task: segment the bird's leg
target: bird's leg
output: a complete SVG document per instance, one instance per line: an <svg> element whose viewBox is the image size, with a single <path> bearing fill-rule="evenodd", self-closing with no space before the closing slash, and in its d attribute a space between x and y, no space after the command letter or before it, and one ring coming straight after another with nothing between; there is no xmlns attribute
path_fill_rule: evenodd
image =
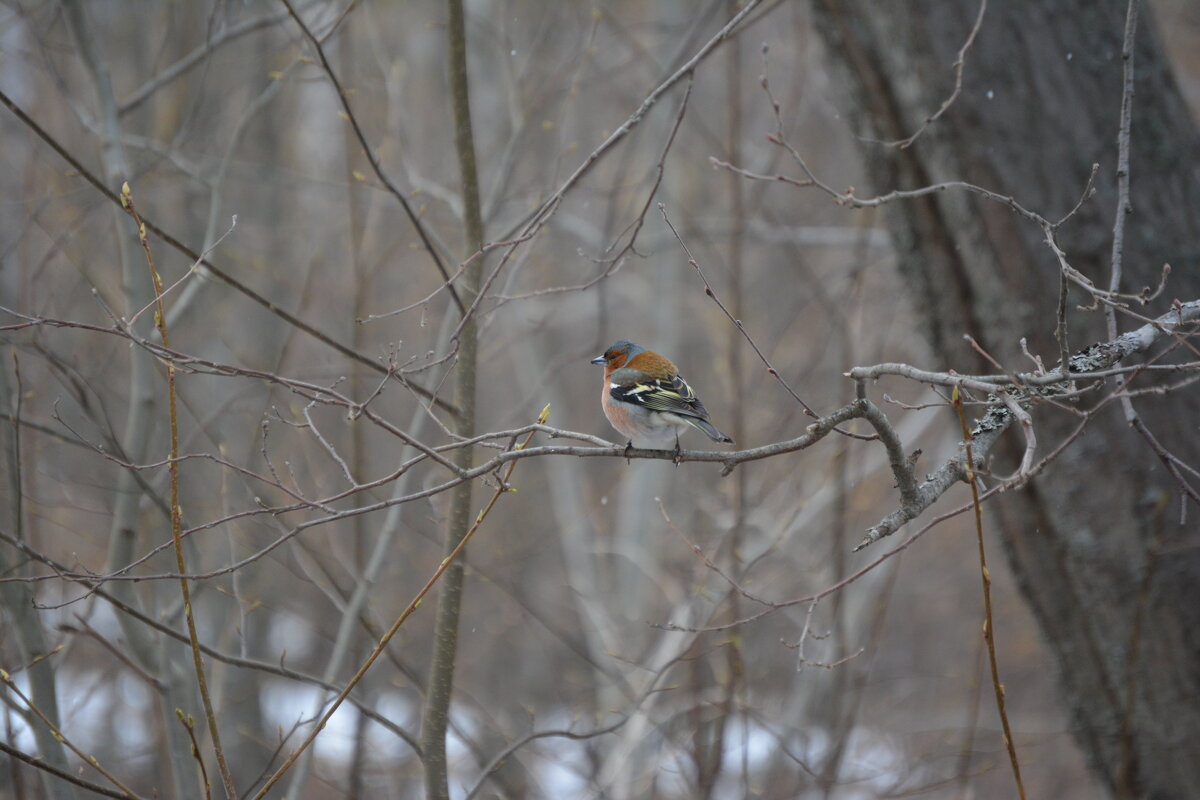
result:
<svg viewBox="0 0 1200 800"><path fill-rule="evenodd" d="M676 441L674 451L674 456L673 460L676 467L681 463L681 449L679 439L677 434Z"/></svg>
<svg viewBox="0 0 1200 800"><path fill-rule="evenodd" d="M631 453L633 449L632 440L630 439L627 443L624 453L627 460L627 464L631 462Z"/></svg>

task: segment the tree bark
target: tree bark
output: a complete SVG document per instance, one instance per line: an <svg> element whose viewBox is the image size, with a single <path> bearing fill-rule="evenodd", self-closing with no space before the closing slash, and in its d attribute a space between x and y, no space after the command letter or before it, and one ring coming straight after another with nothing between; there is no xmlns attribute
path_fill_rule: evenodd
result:
<svg viewBox="0 0 1200 800"><path fill-rule="evenodd" d="M991 504L1010 562L1059 666L1061 691L1085 756L1115 797L1187 797L1199 785L1200 691L1200 552L1186 534L1196 530L1194 504L1181 522L1180 492L1146 442L1126 423L1117 404L1110 404L1044 476ZM1092 164L1098 162L1097 193L1059 233L1071 264L1104 288L1108 285L1116 198L1117 139L1122 93L1122 44L1126 3L1083 0L1029 0L1019 3L992 2L966 59L962 95L908 148L863 144L875 193L961 179L1009 196L1053 221L1068 213L1081 196ZM1003 363L1023 369L1020 337L1051 366L1059 352L1053 338L1059 279L1057 264L1039 229L995 201L951 191L911 202L892 203L885 216L899 250L899 263L928 336L945 365L965 372L983 366L962 337L968 333ZM954 90L953 64L977 17L979 4L925 0L905 4L819 0L813 8L817 27L829 49L836 82L847 93L855 134L884 141L903 139L917 130ZM1145 314L1161 314L1171 299L1199 296L1200 136L1177 89L1148 8L1143 8L1136 43L1131 162L1132 212L1127 221L1122 292L1157 285L1163 263L1176 266L1163 298ZM1137 399L1134 406L1155 436L1192 467L1200 463L1200 393L1191 387L1165 396ZM1075 310L1084 297L1072 293L1067 304L1071 349L1105 338L1103 315ZM1034 409L1042 456L1079 423L1073 416L1042 407ZM1024 444L1009 434L1010 457Z"/></svg>

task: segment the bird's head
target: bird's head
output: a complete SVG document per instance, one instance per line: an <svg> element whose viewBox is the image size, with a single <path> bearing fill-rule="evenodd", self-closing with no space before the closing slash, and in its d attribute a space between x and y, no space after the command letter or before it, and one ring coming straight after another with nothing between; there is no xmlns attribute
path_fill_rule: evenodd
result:
<svg viewBox="0 0 1200 800"><path fill-rule="evenodd" d="M625 365L634 357L640 353L645 352L645 348L625 340L619 340L605 350L603 354L591 360L591 364L605 365L607 373L621 368Z"/></svg>

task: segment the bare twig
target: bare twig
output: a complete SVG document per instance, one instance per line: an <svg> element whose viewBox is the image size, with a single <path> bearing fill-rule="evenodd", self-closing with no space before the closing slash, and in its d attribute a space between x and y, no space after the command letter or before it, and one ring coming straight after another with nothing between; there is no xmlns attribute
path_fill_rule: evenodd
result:
<svg viewBox="0 0 1200 800"><path fill-rule="evenodd" d="M859 569L816 592L802 596L772 603L770 607L743 617L723 623L701 627L692 627L669 623L659 626L669 630L695 632L699 631L712 632L735 629L763 618L780 610L810 603L815 599L821 599L845 588L873 571L886 561L900 554L931 530L948 520L972 510L972 504L968 502L933 518L918 530L911 534L902 542ZM984 502L999 493L1001 487L994 487L979 497Z"/></svg>
<svg viewBox="0 0 1200 800"><path fill-rule="evenodd" d="M185 715L181 709L176 709L177 719L186 731L191 742L192 748L192 755L197 763L207 800L211 800L211 786L205 765L195 733L195 722L191 715Z"/></svg>
<svg viewBox="0 0 1200 800"><path fill-rule="evenodd" d="M337 691L339 687L328 681L273 663L229 655L217 649L201 644L202 651L211 658L234 667L253 670L321 688L328 691ZM100 587L98 583L88 578L70 578L110 604L116 610L155 631L184 644L189 642L188 636L143 613L123 602L120 598ZM360 713L394 734L411 747L415 753L420 754L419 745L410 735L367 703L350 697ZM45 565L60 575L66 575L69 571L65 565L13 539L0 531L0 540L16 547L33 559Z"/></svg>
<svg viewBox="0 0 1200 800"><path fill-rule="evenodd" d="M966 40L958 52L957 57L952 66L955 72L955 84L953 90L936 112L926 118L918 129L911 135L905 139L885 143L890 146L895 146L901 149L906 149L935 121L943 115L961 94L966 55L973 44L978 33L981 28L987 5L987 0L981 0L979 10L973 26Z"/></svg>
<svg viewBox="0 0 1200 800"><path fill-rule="evenodd" d="M531 742L547 738L563 738L574 741L584 741L616 732L633 719L646 700L655 694L658 685L671 667L680 660L676 658L670 660L648 681L640 695L634 700L627 715L613 723L593 730L580 732L562 729L535 731L519 738L498 752L484 767L472 788L466 794L464 800L471 800L476 797L486 782L513 753Z"/></svg>
<svg viewBox="0 0 1200 800"><path fill-rule="evenodd" d="M387 370L370 358L343 344L299 317L278 307L274 302L261 295L148 219L143 218L142 225L168 245L204 267L216 277L272 314L350 359L376 372L383 373ZM0 90L0 102L4 105L62 158L82 177L107 199L120 206L121 198L106 186L102 180L89 170L6 94ZM440 398L432 398L432 394L422 387L406 382L407 386L452 414L457 414L458 410L450 403Z"/></svg>
<svg viewBox="0 0 1200 800"><path fill-rule="evenodd" d="M1067 312L1067 301L1069 290L1069 282L1065 273L1060 272L1058 301L1056 311L1056 325L1054 331L1054 336L1059 348L1059 364L1064 365L1068 363L1069 355Z"/></svg>
<svg viewBox="0 0 1200 800"><path fill-rule="evenodd" d="M984 618L983 634L986 642L998 713L1001 721L1005 743L1020 798L1024 800L1026 796L1005 703L1005 689L999 676L994 637L994 621L990 594L991 580L990 572L987 566L982 523L982 510L971 444L972 438L961 401L961 395L956 388L952 396L963 436L965 455L965 479L971 489L981 574L984 606Z"/></svg>
<svg viewBox="0 0 1200 800"><path fill-rule="evenodd" d="M1052 224L1052 229L1057 229L1061 227L1079 211L1087 200L1094 196L1095 192L1095 180L1100 167L1099 163L1093 163L1085 188L1076 204L1069 212L1056 222Z"/></svg>
<svg viewBox="0 0 1200 800"><path fill-rule="evenodd" d="M340 467L344 476L351 487L357 487L361 484L354 478L348 465L334 447L322 434L313 419L311 411L316 402L315 399L304 407L303 412L308 428L324 449Z"/></svg>
<svg viewBox="0 0 1200 800"><path fill-rule="evenodd" d="M1138 10L1138 0L1130 0L1128 4L1122 51L1124 77L1118 138L1118 164L1117 171L1118 197L1114 223L1110 272L1109 293L1116 295L1122 279L1125 223L1132 210L1130 199L1130 163L1132 106L1134 91L1134 60ZM1121 395L1121 403L1126 421L1143 438L1170 473L1185 496L1200 504L1200 492L1188 482L1179 469L1183 462L1167 450L1151 432L1135 409L1129 393ZM1110 339L1117 339L1116 307L1105 303L1104 312ZM1125 378L1117 378L1120 384L1127 383Z"/></svg>
<svg viewBox="0 0 1200 800"><path fill-rule="evenodd" d="M628 231L629 237L625 244L614 254L599 260L605 267L599 274L581 283L573 285L548 287L516 295L498 295L497 299L503 302L585 290L590 288L616 273L624 262L629 253L634 252L638 236L644 226L646 215L654 198L657 194L665 173L665 161L674 143L684 117L691 94L695 74L689 73L684 95L680 102L679 108L655 167L655 178L646 196L646 200L636 218L622 231L617 240ZM615 240L609 247L609 251L617 245Z"/></svg>
<svg viewBox="0 0 1200 800"><path fill-rule="evenodd" d="M865 648L860 647L857 651L831 662L827 662L810 658L805 655L804 650L806 642L810 639L823 639L828 637L829 633L819 635L811 632L811 622L820 598L814 598L810 602L798 640L794 643L782 641L785 647L796 650L797 672L802 672L806 666L813 666L831 670L848 662L865 652Z"/></svg>
<svg viewBox="0 0 1200 800"><path fill-rule="evenodd" d="M138 107L159 89L177 79L202 61L212 57L217 49L225 44L261 29L273 26L287 19L287 13L276 13L259 16L230 26L220 31L185 56L165 68L156 71L153 78L147 81L118 103L118 113L122 115Z"/></svg>
<svg viewBox="0 0 1200 800"><path fill-rule="evenodd" d="M795 391L769 361L745 328L741 320L736 318L716 294L705 276L699 264L669 218L663 203L659 203L658 208L665 222L675 237L687 257L688 263L694 270L704 284L705 292L714 302L748 342L768 371L785 389L802 408L805 414L816 419L821 418ZM872 440L874 436L868 436L837 429L837 433L854 438L865 440Z"/></svg>
<svg viewBox="0 0 1200 800"><path fill-rule="evenodd" d="M1040 376L1017 376L1023 383L1046 386L1107 369L1133 353L1144 351L1163 338L1174 335L1185 325L1200 318L1200 300L1193 300L1150 322L1111 341L1094 344L1070 357L1066 369L1060 367ZM900 507L871 529L855 549L859 550L896 531L901 525L917 516L964 476L966 459L965 444L960 444L958 453L927 477L917 488L913 503L902 502ZM1000 383L1008 383L1008 378L984 381L946 373L928 373L900 364L887 364L849 370L848 376L856 380L874 379L886 374L900 375L936 385L995 391ZM976 460L982 461L1001 434L1014 421L1014 415L1000 402L981 419L974 430L974 453ZM1015 477L1026 480L1031 471L1026 470Z"/></svg>
<svg viewBox="0 0 1200 800"><path fill-rule="evenodd" d="M30 755L12 746L0 738L0 751L33 767L96 794L121 800L135 800L138 796L125 791L115 791L77 776L67 770L61 769L47 762L43 757Z"/></svg>
<svg viewBox="0 0 1200 800"><path fill-rule="evenodd" d="M726 582L737 593L753 602L766 606L772 606L773 604L749 591L728 575L705 555L701 547L690 540L678 526L672 521L665 508L664 504L660 498L656 498L660 513L668 525L688 548L708 569L716 574Z"/></svg>
<svg viewBox="0 0 1200 800"><path fill-rule="evenodd" d="M232 800L238 796L221 744L219 728L208 689L193 611L187 577L181 577L179 581L198 688L208 725L214 751L228 800ZM182 517L179 495L180 490L178 457L179 445L174 362L167 362L167 395L169 416L170 460L168 465L170 484L170 512L171 529L178 571L182 576L187 573L181 535ZM165 309L162 298L164 294L161 278L156 268L144 225L134 205L129 184L122 185L122 206L134 221L149 271L156 300L155 324L164 347L170 347Z"/></svg>
<svg viewBox="0 0 1200 800"><path fill-rule="evenodd" d="M1006 407L1020 424L1025 441L1025 447L1021 461L1015 473L1008 478L1002 479L1006 483L1015 486L1023 485L1028 479L1037 445L1037 440L1031 416L1010 393L1004 392L1000 395Z"/></svg>
<svg viewBox="0 0 1200 800"><path fill-rule="evenodd" d="M233 215L228 229L210 246L203 251L199 260L195 261L187 271L170 286L163 290L160 294L156 294L154 298L129 318L128 323L131 326L135 325L139 317L151 308L161 303L161 300L185 282L192 276L199 273L200 262L204 259L232 233L237 224L237 215Z"/></svg>
<svg viewBox="0 0 1200 800"><path fill-rule="evenodd" d="M465 313L465 305L452 283L451 276L419 218L407 199L383 169L378 157L371 146L349 102L348 97L326 56L323 46L294 8L290 0L281 0L296 23L315 50L323 70L330 81L346 116L376 177L398 201L442 277L443 281L460 312Z"/></svg>
<svg viewBox="0 0 1200 800"><path fill-rule="evenodd" d="M103 767L95 756L88 755L81 750L69 739L61 731L42 710L37 707L21 690L6 670L0 669L0 681L25 704L28 709L53 733L54 737L123 792L119 797L141 798L109 771Z"/></svg>
<svg viewBox="0 0 1200 800"><path fill-rule="evenodd" d="M509 481L515 466L514 460L509 466L488 504L480 511L474 523L454 548L442 561L427 581L380 639L360 668L330 703L328 708L314 725L306 738L280 767L275 771L254 796L251 800L261 800L312 743L331 717L389 644L404 623L419 606L424 598L461 553L502 495L512 490ZM518 451L524 449L533 436L532 432L514 449ZM544 424L549 412L547 406L539 417L539 423Z"/></svg>
<svg viewBox="0 0 1200 800"><path fill-rule="evenodd" d="M1138 0L1130 0L1128 4L1122 51L1123 69L1123 84L1118 135L1118 149L1117 180L1118 196L1114 222L1110 271L1109 292L1115 295L1119 291L1122 278L1125 224L1127 218L1132 212L1130 197L1130 161L1132 106L1134 90L1134 62L1138 7ZM1109 338L1114 340L1117 335L1115 310L1110 306L1105 306L1105 315Z"/></svg>
<svg viewBox="0 0 1200 800"><path fill-rule="evenodd" d="M917 454L909 455L905 453L898 434L881 410L870 401L866 394L865 381L856 381L856 392L857 402L862 406L864 418L875 428L878 438L884 445L902 502L908 505L917 501L917 490L914 472L914 464Z"/></svg>
<svg viewBox="0 0 1200 800"><path fill-rule="evenodd" d="M676 70L645 97L634 112L598 145L550 196L518 227L519 231L513 242L486 277L474 302L467 312L467 316L474 314L483 298L487 296L494 281L513 256L518 246L531 239L558 209L567 193L596 165L603 156L640 124L644 117L663 95L678 83L692 74L696 68L717 47L732 35L763 0L748 0L728 22ZM450 338L457 342L463 322Z"/></svg>

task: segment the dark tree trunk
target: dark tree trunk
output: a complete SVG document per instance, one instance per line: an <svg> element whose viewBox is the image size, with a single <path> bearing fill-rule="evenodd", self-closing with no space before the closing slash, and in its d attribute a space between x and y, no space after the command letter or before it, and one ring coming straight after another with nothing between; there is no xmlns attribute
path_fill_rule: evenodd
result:
<svg viewBox="0 0 1200 800"><path fill-rule="evenodd" d="M1200 509L1190 506L1186 525L1180 522L1180 493L1154 454L1112 403L1049 471L1024 491L1007 493L991 505L1013 568L1059 665L1061 693L1072 714L1078 740L1097 773L1117 797L1177 798L1194 795L1200 779L1200 550L1194 541ZM1075 268L1107 287L1116 196L1117 136L1122 87L1122 44L1126 3L1089 0L992 1L967 61L962 96L908 149L865 144L874 192L960 179L1006 194L1053 220L1066 214L1080 197L1092 164L1099 163L1097 194L1061 232L1060 241ZM900 251L900 265L943 366L965 371L983 366L961 337L967 333L1013 368L1028 369L1018 349L1021 336L1051 365L1057 361L1053 334L1059 280L1057 265L1039 230L1001 204L954 191L889 206L887 219ZM857 133L887 141L911 135L954 89L953 63L975 20L979 4L941 0L883 4L866 0L816 0L815 17ZM1127 223L1123 291L1156 285L1163 262L1175 267L1165 296L1148 314L1164 313L1171 298L1200 298L1200 137L1173 80L1149 9L1142 7L1137 42L1131 167L1133 212ZM1193 387L1169 395L1135 400L1136 408L1155 436L1191 465L1200 465L1200 393ZM1105 338L1102 314L1074 310L1082 296L1070 297L1071 349ZM1044 406L1034 410L1042 456L1079 420ZM1022 444L1014 432L1007 443L1012 455Z"/></svg>

